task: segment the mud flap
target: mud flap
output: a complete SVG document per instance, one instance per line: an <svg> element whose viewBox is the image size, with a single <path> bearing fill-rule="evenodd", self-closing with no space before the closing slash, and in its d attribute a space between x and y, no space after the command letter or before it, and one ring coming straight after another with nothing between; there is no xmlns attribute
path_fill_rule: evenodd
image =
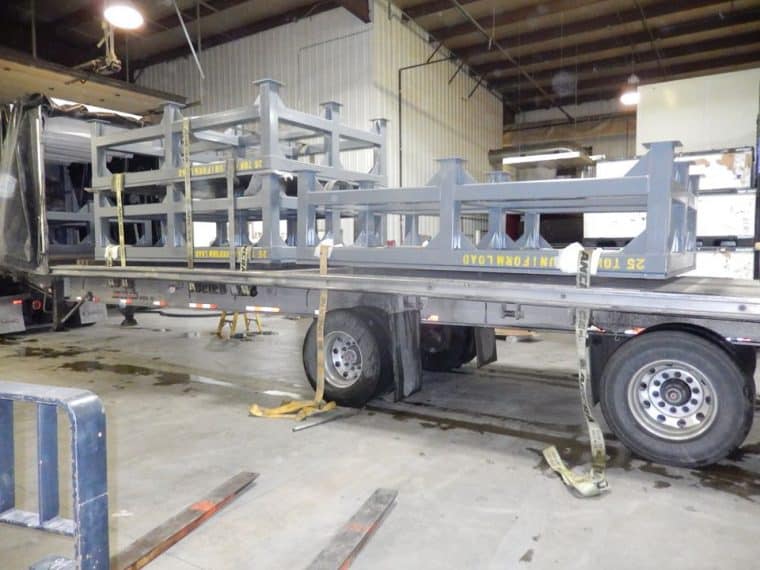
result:
<svg viewBox="0 0 760 570"><path fill-rule="evenodd" d="M420 310L406 310L400 312L390 313L389 319L393 361L395 389L394 401L398 401L420 390L422 385L422 371L420 353Z"/></svg>
<svg viewBox="0 0 760 570"><path fill-rule="evenodd" d="M106 304L92 301L85 301L79 308L79 313L80 323L83 325L91 324L107 320L107 308Z"/></svg>
<svg viewBox="0 0 760 570"><path fill-rule="evenodd" d="M26 329L22 305L18 303L14 303L15 297L7 297L5 298L0 298L0 334L7 334L19 332L24 332Z"/></svg>
<svg viewBox="0 0 760 570"><path fill-rule="evenodd" d="M477 367L480 368L497 360L497 350L496 346L495 329L490 327L473 327L473 332L475 341L477 360Z"/></svg>

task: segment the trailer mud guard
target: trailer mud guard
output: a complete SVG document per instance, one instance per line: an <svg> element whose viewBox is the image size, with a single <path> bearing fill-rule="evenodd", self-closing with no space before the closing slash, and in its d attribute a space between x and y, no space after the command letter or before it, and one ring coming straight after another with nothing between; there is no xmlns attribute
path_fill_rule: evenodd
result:
<svg viewBox="0 0 760 570"><path fill-rule="evenodd" d="M491 327L473 327L473 331L476 348L477 366L479 368L496 361L498 357L496 346L495 329Z"/></svg>
<svg viewBox="0 0 760 570"><path fill-rule="evenodd" d="M422 385L422 371L420 355L420 310L405 310L404 311L391 313L389 317L395 387L394 400L398 401L420 390Z"/></svg>

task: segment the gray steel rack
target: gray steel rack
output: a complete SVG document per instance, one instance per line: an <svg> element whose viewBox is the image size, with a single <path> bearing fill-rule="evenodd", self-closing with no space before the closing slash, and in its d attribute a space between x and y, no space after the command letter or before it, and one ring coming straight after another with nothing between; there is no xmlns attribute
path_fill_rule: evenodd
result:
<svg viewBox="0 0 760 570"><path fill-rule="evenodd" d="M114 129L101 123L93 125L92 139L93 189L95 194L95 255L102 259L107 246L116 245L112 230L119 214L108 159L115 155L150 157L155 162L146 170L125 172L123 217L127 224L142 224L135 234L140 239L125 248L127 259L134 261L181 261L187 257L187 244L192 238L191 221L208 221L217 223L217 236L213 246L194 248L194 260L215 262L228 261L232 267L240 256L240 248L250 246L247 255L251 262L295 262L296 196L288 195L287 182L291 173L308 165L320 181L330 187L338 185L367 188L385 184L385 119L375 119L369 132L345 126L340 119L340 103L324 102L322 117L288 108L279 96L280 83L270 79L257 81L259 93L254 105L198 117L183 117L178 106L171 104L165 106L160 124L134 129ZM368 150L372 166L367 173L342 167L344 154ZM262 238L254 245L248 240L247 224L251 221L262 221ZM280 221L287 221L288 233L286 241L280 237ZM315 163L317 155L323 157L320 164ZM328 219L328 231L334 231Z"/></svg>
<svg viewBox="0 0 760 570"><path fill-rule="evenodd" d="M135 226L133 243L123 248L130 262L221 262L233 267L265 263L314 263L314 248L328 239L334 246L331 263L341 265L557 274L560 251L540 236L540 217L547 213L619 212L647 211L647 229L624 247L602 251L599 263L599 276L667 278L689 270L695 266L697 179L688 175L688 164L674 162L675 141L651 143L649 150L624 177L609 179L583 179L513 182L494 172L489 183L479 184L465 171L463 159L441 159L439 171L425 187L385 188L385 120L376 120L368 133L341 124L339 103L325 103L323 118L287 108L279 96L279 82L259 80L259 95L253 106L203 116L183 118L177 105L167 105L160 124L141 128L115 130L99 123L93 126L92 149L96 259L116 243L114 228L121 214L125 223ZM115 198L114 179L107 167L108 158L119 153L152 157L149 169L124 173L124 204L121 211ZM488 216L488 233L475 244L461 233L461 216L477 214ZM211 246L192 248L192 221L211 221L217 224L217 237ZM342 167L343 152L372 150L373 166L367 174ZM438 217L440 230L426 242L417 232L420 215ZM524 234L514 242L505 232L506 213L523 215ZM404 219L404 236L399 243L388 242L385 234L393 213ZM262 221L262 238L254 245L248 240L248 221ZM344 245L341 219L355 219L355 236ZM287 239L280 237L280 221L287 222ZM316 155L324 157L319 165L313 161Z"/></svg>
<svg viewBox="0 0 760 570"><path fill-rule="evenodd" d="M540 215L547 213L567 213L647 211L646 230L622 248L603 251L599 263L599 276L666 278L694 268L696 247L696 197L698 178L688 175L688 163L673 163L676 142L657 142L649 145L649 150L624 177L609 179L566 179L520 182L504 181L503 173L493 173L491 183L479 184L466 172L462 158L441 159L438 173L424 187L342 190L332 189L320 184L314 172L298 171L298 260L304 263L313 262L314 248L319 242L317 235L317 216L335 219L345 216L357 216L371 233L361 237L351 247L335 247L331 262L340 265L354 265L475 271L556 274L560 272L557 262L560 250L554 248L540 235ZM387 246L377 233L372 233L372 220L381 220L390 214L402 214L405 219L405 236L399 246ZM461 233L461 216L474 213L487 213L489 231L476 245ZM438 215L440 231L424 244L417 231L419 215ZM506 213L523 214L524 232L517 241L510 240L505 231Z"/></svg>

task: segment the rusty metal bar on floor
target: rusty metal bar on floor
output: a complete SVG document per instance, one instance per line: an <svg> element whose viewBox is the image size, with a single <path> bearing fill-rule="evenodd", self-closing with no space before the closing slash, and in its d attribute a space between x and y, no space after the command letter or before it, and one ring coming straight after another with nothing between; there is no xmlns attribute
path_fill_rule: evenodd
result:
<svg viewBox="0 0 760 570"><path fill-rule="evenodd" d="M204 498L186 508L176 515L147 533L114 557L111 562L111 568L115 570L136 570L142 568L189 534L199 526L246 490L258 476L258 473L242 472L215 489Z"/></svg>
<svg viewBox="0 0 760 570"><path fill-rule="evenodd" d="M380 525L391 508L396 503L397 490L380 488L376 490L372 495L338 533L329 544L314 560L307 568L307 570L343 570L349 568L357 555Z"/></svg>

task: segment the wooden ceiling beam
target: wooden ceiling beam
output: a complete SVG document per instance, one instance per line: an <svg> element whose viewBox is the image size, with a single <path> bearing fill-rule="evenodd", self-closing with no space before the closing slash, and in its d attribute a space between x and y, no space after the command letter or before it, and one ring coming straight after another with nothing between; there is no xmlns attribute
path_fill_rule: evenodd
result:
<svg viewBox="0 0 760 570"><path fill-rule="evenodd" d="M410 19L418 19L436 13L455 9L455 7L450 0L432 0L401 9ZM477 0L459 0L460 5L464 5L476 2Z"/></svg>
<svg viewBox="0 0 760 570"><path fill-rule="evenodd" d="M636 70L636 66L658 61L657 54L652 50L645 52L637 53L635 57L635 64L631 64L631 58L629 54L589 61L578 65L567 65L532 73L533 78L540 84L551 85L553 79L557 73L564 70L578 75L587 74L598 74L615 70L626 71ZM681 57L731 48L735 48L752 44L760 44L760 34L757 29L742 34L721 37L692 43L684 44L660 50L660 57L666 64L670 60ZM492 87L509 91L514 89L519 82L516 77L510 80L493 80L489 82Z"/></svg>
<svg viewBox="0 0 760 570"><path fill-rule="evenodd" d="M477 22L486 29L496 28L532 18L541 17L564 12L603 2L606 0L554 0L549 2L521 7L516 9L509 9L493 15L477 18ZM473 33L473 24L467 20L453 25L437 28L430 30L431 35L441 41L463 35Z"/></svg>
<svg viewBox="0 0 760 570"><path fill-rule="evenodd" d="M669 76L663 80L673 80L678 76L698 72L711 72L709 70L760 62L760 47L749 52L722 56L693 62L682 63L669 66ZM555 97L555 103L560 104L574 103L576 96L580 97L593 92L605 92L613 90L620 94L625 87L630 71L615 76L586 80L579 82L576 94L563 97ZM540 96L539 92L532 88L527 88L519 92L502 92L505 98L517 104L521 107ZM642 70L637 73L642 83L650 83L662 80L658 69Z"/></svg>
<svg viewBox="0 0 760 570"><path fill-rule="evenodd" d="M588 19L536 30L521 34L509 33L496 38L499 43L507 49L524 48L531 45L570 37L604 29L612 36L620 35L619 27L635 22L639 22L641 17L637 8L603 15ZM646 7L646 14L648 19L671 16L681 12L717 5L726 4L726 0L668 0L667 2L659 3ZM489 53L488 42L480 41L479 42L455 48L457 55L464 58L471 58Z"/></svg>
<svg viewBox="0 0 760 570"><path fill-rule="evenodd" d="M631 46L649 42L649 37L646 31L641 31L612 37L572 46L524 55L517 58L523 67L539 64L544 64L548 61L571 57L589 55L606 50L618 48L622 51L628 52L630 58ZM726 29L745 24L760 21L760 9L754 8L727 13L707 19L702 18L695 20L672 25L665 29L658 31L658 39L667 39L683 37L707 31ZM507 70L509 76L520 74L509 61L495 61L472 67L475 72L485 75L501 70Z"/></svg>
<svg viewBox="0 0 760 570"><path fill-rule="evenodd" d="M370 0L340 0L341 6L364 23L370 23L371 19Z"/></svg>

